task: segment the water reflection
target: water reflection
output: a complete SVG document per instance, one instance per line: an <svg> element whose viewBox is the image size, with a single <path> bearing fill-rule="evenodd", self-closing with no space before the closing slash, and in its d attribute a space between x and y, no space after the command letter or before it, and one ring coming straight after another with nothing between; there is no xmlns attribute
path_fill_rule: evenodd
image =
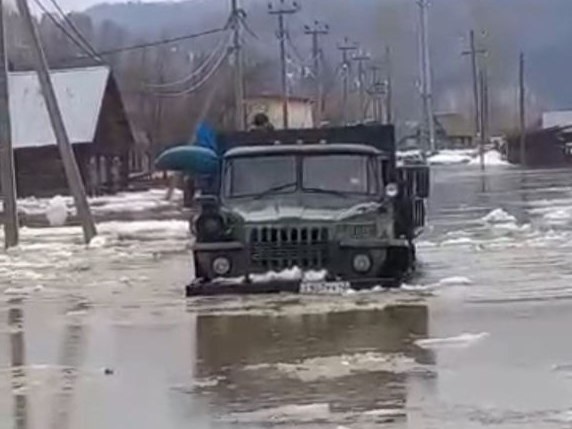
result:
<svg viewBox="0 0 572 429"><path fill-rule="evenodd" d="M83 360L83 356L86 341L83 323L70 317L70 322L66 324L60 351L59 364L62 368L60 376L60 381L55 395L52 410L51 429L66 429L70 427L70 418L73 411L73 402L78 376L79 369ZM82 303L79 303L70 308L70 313L85 311L87 307Z"/></svg>
<svg viewBox="0 0 572 429"><path fill-rule="evenodd" d="M14 417L14 425L15 429L28 429L28 399L25 392L26 386L26 376L24 368L26 360L25 343L23 324L24 322L23 317L22 300L14 300L9 302L8 317L8 324L10 328L11 360L12 376L12 387L14 399L13 409Z"/></svg>
<svg viewBox="0 0 572 429"><path fill-rule="evenodd" d="M269 316L265 315L200 315L197 321L197 351L196 376L204 382L199 393L207 395L213 414L244 413L292 404L302 405L319 403L328 404L333 413L353 413L384 408L404 408L407 401L407 381L413 370L434 363L432 354L415 346L414 340L428 337L428 309L426 305L393 305L381 310L355 310L335 313Z"/></svg>

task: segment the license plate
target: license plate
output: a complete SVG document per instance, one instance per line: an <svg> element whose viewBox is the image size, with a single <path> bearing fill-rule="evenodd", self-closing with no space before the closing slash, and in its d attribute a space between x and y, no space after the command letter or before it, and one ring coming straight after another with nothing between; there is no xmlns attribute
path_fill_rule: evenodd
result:
<svg viewBox="0 0 572 429"><path fill-rule="evenodd" d="M348 282L303 282L300 287L300 293L305 294L342 294L346 292L351 289L351 284Z"/></svg>

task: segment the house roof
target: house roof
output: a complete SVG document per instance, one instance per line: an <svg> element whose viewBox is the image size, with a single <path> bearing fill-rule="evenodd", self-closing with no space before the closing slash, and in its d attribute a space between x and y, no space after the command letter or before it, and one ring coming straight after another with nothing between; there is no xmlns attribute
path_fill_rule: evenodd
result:
<svg viewBox="0 0 572 429"><path fill-rule="evenodd" d="M102 66L94 67L51 71L53 85L69 138L72 144L93 142L95 135L106 88L110 75L110 68ZM55 145L56 141L51 124L36 72L17 72L9 74L9 89L13 147L17 149Z"/></svg>
<svg viewBox="0 0 572 429"><path fill-rule="evenodd" d="M572 110L563 110L559 111L554 111L544 112L542 116L542 128L547 129L555 127L562 127L572 125Z"/></svg>

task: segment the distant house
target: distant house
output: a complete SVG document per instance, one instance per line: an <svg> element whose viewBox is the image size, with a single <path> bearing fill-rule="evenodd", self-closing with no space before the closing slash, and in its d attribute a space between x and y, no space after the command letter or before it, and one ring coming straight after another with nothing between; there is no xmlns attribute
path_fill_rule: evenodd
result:
<svg viewBox="0 0 572 429"><path fill-rule="evenodd" d="M451 148L468 148L473 147L474 143L473 126L462 114L456 113L438 113L435 116L437 139L441 142L440 146Z"/></svg>
<svg viewBox="0 0 572 429"><path fill-rule="evenodd" d="M108 67L92 67L52 71L51 76L61 112L86 188L92 193L116 190L127 185L130 168L130 160L135 141L117 85ZM15 150L18 192L20 196L48 196L60 193L67 193L68 187L55 138L37 76L35 72L17 72L10 74L9 85L12 137Z"/></svg>
<svg viewBox="0 0 572 429"><path fill-rule="evenodd" d="M257 113L264 113L269 117L270 121L276 129L283 129L283 101L281 96L271 95L257 95L248 98L245 100L248 125L252 124L254 117ZM313 112L313 104L311 100L303 97L290 97L288 100L289 128L312 128L314 125Z"/></svg>

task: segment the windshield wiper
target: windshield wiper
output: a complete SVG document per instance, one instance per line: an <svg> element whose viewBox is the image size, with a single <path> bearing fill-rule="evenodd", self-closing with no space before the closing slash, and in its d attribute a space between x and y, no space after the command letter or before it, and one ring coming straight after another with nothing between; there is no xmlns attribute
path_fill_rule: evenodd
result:
<svg viewBox="0 0 572 429"><path fill-rule="evenodd" d="M302 188L303 192L313 193L317 193L334 195L345 198L348 198L348 193L346 192L341 191L324 189L318 188Z"/></svg>
<svg viewBox="0 0 572 429"><path fill-rule="evenodd" d="M281 191L287 189L291 187L296 187L297 183L298 182L290 182L292 183L288 183L279 185L272 187L257 195L256 195L254 199L257 200L265 197L272 193Z"/></svg>

